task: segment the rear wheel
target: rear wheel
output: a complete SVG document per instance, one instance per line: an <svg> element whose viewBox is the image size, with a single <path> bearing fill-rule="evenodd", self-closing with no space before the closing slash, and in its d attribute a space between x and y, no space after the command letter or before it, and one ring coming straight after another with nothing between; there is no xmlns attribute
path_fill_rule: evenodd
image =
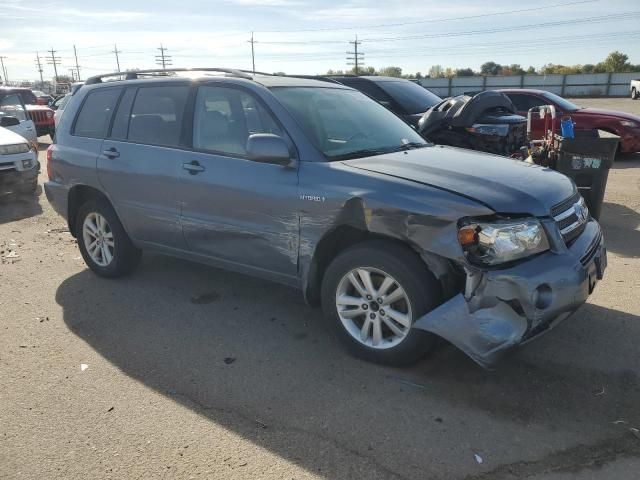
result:
<svg viewBox="0 0 640 480"><path fill-rule="evenodd" d="M76 236L81 253L87 265L97 274L104 277L114 278L126 275L132 272L138 264L142 252L134 246L129 238L112 207L104 200L91 200L81 206L78 212L76 223Z"/></svg>
<svg viewBox="0 0 640 480"><path fill-rule="evenodd" d="M410 328L417 319L438 305L441 299L441 287L435 278L420 259L408 248L388 242L376 241L349 248L336 257L325 272L322 285L322 301L324 313L341 340L354 355L373 362L391 365L403 365L413 363L426 354L435 344L436 337L424 331Z"/></svg>
<svg viewBox="0 0 640 480"><path fill-rule="evenodd" d="M634 100L639 98L639 92L637 92L635 88L632 88L631 93L631 99Z"/></svg>

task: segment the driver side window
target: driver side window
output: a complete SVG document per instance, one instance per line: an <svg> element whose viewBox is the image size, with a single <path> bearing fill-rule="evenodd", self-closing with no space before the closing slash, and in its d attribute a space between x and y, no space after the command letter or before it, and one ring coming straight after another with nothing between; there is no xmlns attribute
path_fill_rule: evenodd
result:
<svg viewBox="0 0 640 480"><path fill-rule="evenodd" d="M25 110L19 95L15 94L11 94L6 96L0 100L0 116L13 116L17 118L20 122L27 120L27 114Z"/></svg>
<svg viewBox="0 0 640 480"><path fill-rule="evenodd" d="M283 136L281 129L271 115L261 103L251 95L238 89L213 86L203 86L198 89L195 106L193 134L193 148L241 157L246 156L246 144L249 136L258 133L267 133Z"/></svg>

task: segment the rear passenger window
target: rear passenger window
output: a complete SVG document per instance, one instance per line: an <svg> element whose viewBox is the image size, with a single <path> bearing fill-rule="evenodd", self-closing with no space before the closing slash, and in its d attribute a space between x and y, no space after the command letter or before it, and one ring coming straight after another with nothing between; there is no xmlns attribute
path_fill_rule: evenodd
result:
<svg viewBox="0 0 640 480"><path fill-rule="evenodd" d="M111 133L111 138L116 139L125 139L127 138L130 116L133 100L135 96L136 90L135 88L128 88L125 92L120 101L117 109L115 115Z"/></svg>
<svg viewBox="0 0 640 480"><path fill-rule="evenodd" d="M218 152L235 156L244 156L246 152L246 143L249 135L259 133L269 133L283 136L282 131L269 112L251 95L237 89L221 87L205 86L199 88L196 100L193 133L193 148Z"/></svg>
<svg viewBox="0 0 640 480"><path fill-rule="evenodd" d="M112 113L118 98L122 90L119 88L115 89L102 89L94 91L88 94L83 104L76 120L73 134L77 136L96 138L103 138L106 136Z"/></svg>
<svg viewBox="0 0 640 480"><path fill-rule="evenodd" d="M183 115L188 95L189 86L183 86L141 87L136 95L129 124L128 141L165 146L178 146L180 142Z"/></svg>

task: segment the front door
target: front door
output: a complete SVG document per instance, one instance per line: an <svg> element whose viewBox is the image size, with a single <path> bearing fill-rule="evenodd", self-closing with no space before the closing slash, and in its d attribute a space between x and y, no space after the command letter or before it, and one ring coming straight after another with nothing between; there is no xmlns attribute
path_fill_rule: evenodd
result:
<svg viewBox="0 0 640 480"><path fill-rule="evenodd" d="M286 134L268 110L252 92L242 89L213 83L199 87L195 99L193 129L193 152L180 173L181 186L182 220L184 235L191 251L239 268L247 267L295 279L297 271L298 237L297 191L298 179L297 169L252 161L247 158L245 148L248 136L255 133L273 133L286 138Z"/></svg>
<svg viewBox="0 0 640 480"><path fill-rule="evenodd" d="M172 85L129 87L123 94L118 105L109 137L103 143L98 160L98 173L100 182L108 193L129 235L136 240L162 247L180 250L186 249L179 218L178 188L180 167L184 161L183 156L190 154L182 146L182 124L190 87L186 84L170 84Z"/></svg>

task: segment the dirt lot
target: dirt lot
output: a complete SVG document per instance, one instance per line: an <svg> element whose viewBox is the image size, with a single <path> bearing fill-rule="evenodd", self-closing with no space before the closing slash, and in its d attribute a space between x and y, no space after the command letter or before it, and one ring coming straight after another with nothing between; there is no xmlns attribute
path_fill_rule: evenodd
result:
<svg viewBox="0 0 640 480"><path fill-rule="evenodd" d="M484 371L451 346L443 344L433 355L410 369L383 368L348 357L329 333L318 311L305 306L298 292L243 276L164 257L146 255L137 273L117 282L98 278L87 270L63 220L57 217L40 191L36 199L0 204L0 479L177 478L357 478L502 479L637 478L640 461L640 439L629 430L640 426L640 275L640 156L619 158L610 175L602 221L609 250L609 269L588 303L553 332L515 353L494 372ZM578 100L582 104L640 111L640 102L621 100ZM18 253L18 258L5 258L10 250Z"/></svg>

